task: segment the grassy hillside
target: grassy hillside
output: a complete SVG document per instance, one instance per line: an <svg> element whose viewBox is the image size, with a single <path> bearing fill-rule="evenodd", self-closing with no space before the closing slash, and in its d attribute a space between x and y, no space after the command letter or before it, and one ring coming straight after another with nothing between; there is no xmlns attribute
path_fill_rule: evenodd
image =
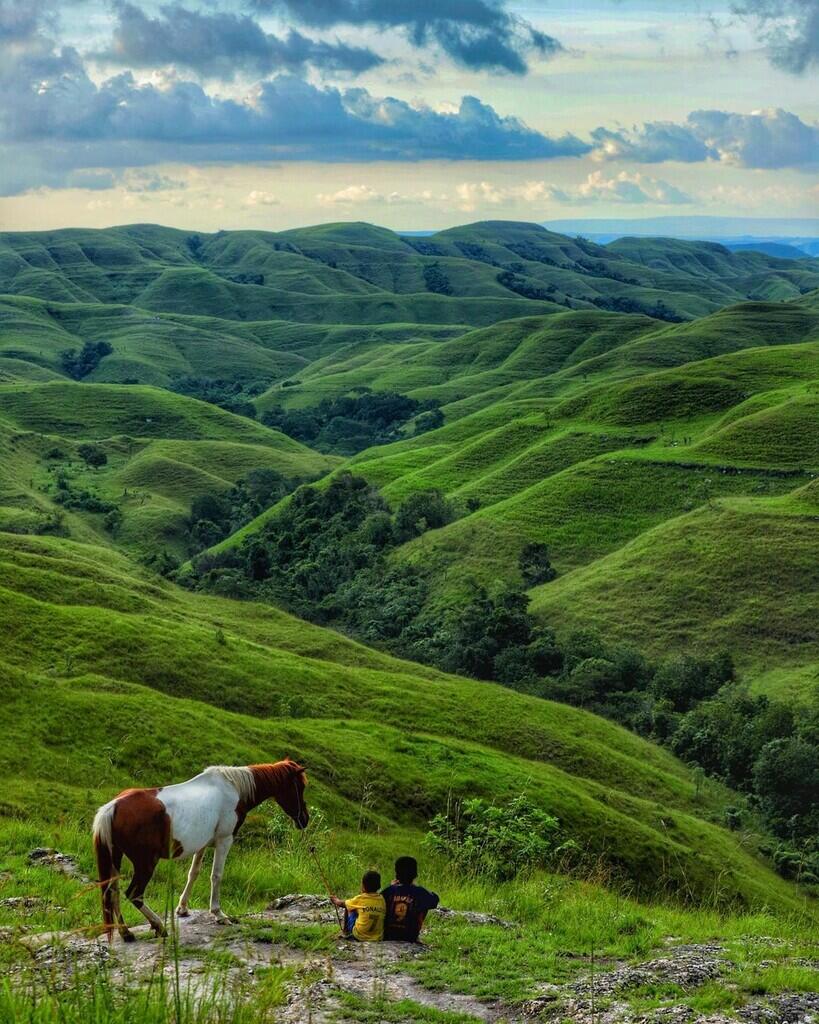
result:
<svg viewBox="0 0 819 1024"><path fill-rule="evenodd" d="M299 371L298 379L283 387L277 384L256 401L260 409L304 407L363 386L378 390L398 390L420 399L437 399L443 404L449 421L504 398L547 397L585 391L596 382L608 387L614 379L632 377L754 348L791 345L819 338L819 292L785 303L748 303L730 307L690 323L670 325L645 316L596 312L567 312L547 317L514 319L443 342L406 345L354 345L333 351ZM772 356L774 366L781 357Z"/></svg>
<svg viewBox="0 0 819 1024"><path fill-rule="evenodd" d="M223 492L252 469L272 469L291 479L311 479L327 471L338 461L318 454L283 434L209 404L149 387L83 384L58 380L42 384L0 384L0 522L2 528L26 532L55 532L106 543L116 542L143 558L164 550L179 558L187 555L184 525L193 499L201 495ZM77 508L75 501L60 505L60 478L67 482L68 493L94 495L118 509L122 516L112 533L101 512ZM81 457L82 445L91 442L108 460L101 468L90 468Z"/></svg>
<svg viewBox="0 0 819 1024"><path fill-rule="evenodd" d="M311 798L339 823L354 814L368 784L367 813L374 823L416 828L452 794L506 798L525 789L541 805L559 816L567 833L647 892L684 888L711 898L716 875L723 895L790 904L789 889L743 849L735 837L707 820L720 815L725 797L717 787L698 797L688 770L659 749L583 711L525 697L491 685L456 679L381 655L271 609L187 594L153 578L107 550L60 540L2 535L4 645L4 732L16 741L0 755L6 812L25 805L32 786L44 795L40 813L53 817L66 810L88 812L104 791L134 779L190 773L208 761L248 762L287 750L310 764L317 788ZM82 736L83 759L74 755Z"/></svg>
<svg viewBox="0 0 819 1024"><path fill-rule="evenodd" d="M329 349L386 342L399 343L412 339L446 338L463 332L466 328L441 325L391 324L364 326L294 324L280 320L264 320L245 323L196 314L196 302L189 303L190 313L147 312L134 306L98 302L62 303L9 295L0 298L0 380L42 380L65 376L62 353L80 350L85 342L107 342L114 349L86 379L91 382L141 383L164 387L183 376L208 377L246 383L260 381L264 385L294 376Z"/></svg>
<svg viewBox="0 0 819 1024"><path fill-rule="evenodd" d="M609 636L630 642L658 657L671 649L731 649L745 666L808 666L819 661L819 597L815 584L817 490L814 482L778 499L721 499L649 530L609 555L533 591L533 611L566 629L594 622Z"/></svg>

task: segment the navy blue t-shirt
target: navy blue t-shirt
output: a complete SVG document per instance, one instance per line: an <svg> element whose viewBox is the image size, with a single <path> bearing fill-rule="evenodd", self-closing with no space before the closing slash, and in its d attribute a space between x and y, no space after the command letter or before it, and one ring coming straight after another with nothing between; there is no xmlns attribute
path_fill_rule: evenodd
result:
<svg viewBox="0 0 819 1024"><path fill-rule="evenodd" d="M381 891L386 903L386 914L384 940L416 942L426 913L439 905L439 896L423 887L415 885L392 884Z"/></svg>

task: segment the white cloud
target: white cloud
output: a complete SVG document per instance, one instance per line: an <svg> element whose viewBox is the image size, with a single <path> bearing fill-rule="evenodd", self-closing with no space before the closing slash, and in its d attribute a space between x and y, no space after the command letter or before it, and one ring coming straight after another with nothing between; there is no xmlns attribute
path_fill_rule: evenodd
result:
<svg viewBox="0 0 819 1024"><path fill-rule="evenodd" d="M630 173L623 171L611 178L606 178L603 171L594 171L588 175L587 180L567 195L567 199L575 198L581 201L607 201L621 203L654 203L662 205L675 205L688 203L692 201L691 197L666 181L656 179L637 173Z"/></svg>
<svg viewBox="0 0 819 1024"><path fill-rule="evenodd" d="M354 205L373 202L384 202L384 196L369 186L361 184L348 186L333 193L319 193L316 197L319 203L323 205Z"/></svg>
<svg viewBox="0 0 819 1024"><path fill-rule="evenodd" d="M331 206L335 205L348 206L375 203L381 203L389 205L403 204L434 205L448 201L447 194L437 194L428 189L415 193L404 193L397 191L382 193L368 185L362 184L354 184L333 193L320 193L315 197L320 204Z"/></svg>
<svg viewBox="0 0 819 1024"><path fill-rule="evenodd" d="M491 204L499 204L508 200L511 196L510 190L498 187L487 181L479 182L465 182L457 185L455 190L457 201L458 209L469 212L474 210L481 206Z"/></svg>
<svg viewBox="0 0 819 1024"><path fill-rule="evenodd" d="M486 206L557 203L589 203L601 201L612 203L652 203L660 205L675 205L692 202L691 197L666 181L635 173L622 172L610 178L605 177L603 171L593 171L580 185L559 187L544 181L532 180L516 185L502 186L486 181L460 183L455 190L458 209L467 213Z"/></svg>
<svg viewBox="0 0 819 1024"><path fill-rule="evenodd" d="M691 163L709 161L754 169L800 168L808 171L819 164L819 124L802 121L795 113L777 108L756 111L746 114L715 110L697 110L690 113L684 123L664 122L651 122L629 129L596 128L591 135L596 148L593 158L599 160L630 160L640 163L656 163L671 161Z"/></svg>
<svg viewBox="0 0 819 1024"><path fill-rule="evenodd" d="M280 200L271 192L260 190L252 190L245 198L242 205L246 207L267 206L280 205Z"/></svg>
<svg viewBox="0 0 819 1024"><path fill-rule="evenodd" d="M819 200L819 185L804 190L791 185L770 185L759 187L727 184L717 186L702 193L701 197L705 202L744 209L767 210L798 206L806 200L810 202Z"/></svg>

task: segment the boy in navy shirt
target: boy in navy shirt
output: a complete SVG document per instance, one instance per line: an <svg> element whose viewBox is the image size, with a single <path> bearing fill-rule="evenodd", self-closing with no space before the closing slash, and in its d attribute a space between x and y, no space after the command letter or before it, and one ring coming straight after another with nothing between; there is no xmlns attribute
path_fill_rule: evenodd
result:
<svg viewBox="0 0 819 1024"><path fill-rule="evenodd" d="M395 881L381 892L386 902L386 914L384 940L416 942L428 911L438 906L440 897L423 887L414 884L419 869L414 857L405 856L398 858L395 864Z"/></svg>

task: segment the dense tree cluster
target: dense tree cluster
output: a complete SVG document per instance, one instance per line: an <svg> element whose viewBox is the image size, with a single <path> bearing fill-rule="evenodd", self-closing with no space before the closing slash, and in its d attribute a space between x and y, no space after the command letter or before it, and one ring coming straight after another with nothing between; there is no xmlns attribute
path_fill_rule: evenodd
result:
<svg viewBox="0 0 819 1024"><path fill-rule="evenodd" d="M196 552L218 543L254 518L267 508L275 504L295 487L300 481L289 480L273 469L259 468L250 471L225 492L203 494L193 500L187 524L189 533L190 551Z"/></svg>
<svg viewBox="0 0 819 1024"><path fill-rule="evenodd" d="M177 393L216 405L232 413L254 419L256 418L256 409L252 402L253 398L265 391L270 385L269 380L260 380L247 383L202 377L182 376L172 382L170 389Z"/></svg>
<svg viewBox="0 0 819 1024"><path fill-rule="evenodd" d="M732 659L725 653L709 658L675 656L653 666L631 648L606 644L592 632L580 631L568 637L562 645L563 669L555 678L545 680L538 691L544 696L583 707L612 719L670 748L678 757L748 796L748 802L781 845L769 850L782 874L819 884L819 704L797 716L790 706L762 695L753 696L736 677ZM742 824L742 813L733 809L727 823L736 828Z"/></svg>
<svg viewBox="0 0 819 1024"><path fill-rule="evenodd" d="M318 405L301 409L271 409L263 414L261 422L321 451L351 455L374 445L390 443L403 437L402 427L416 416L415 434L443 425L443 416L435 400L419 401L408 396L388 391L375 392L361 387L358 394L324 399Z"/></svg>
<svg viewBox="0 0 819 1024"><path fill-rule="evenodd" d="M453 290L447 276L436 260L434 263L423 266L423 275L426 288L429 292L446 295L453 295Z"/></svg>
<svg viewBox="0 0 819 1024"><path fill-rule="evenodd" d="M644 303L627 296L596 296L590 299L597 307L609 311L645 315L657 319L675 323L684 322L685 318L677 314L661 299L652 304Z"/></svg>
<svg viewBox="0 0 819 1024"><path fill-rule="evenodd" d="M106 341L93 342L87 341L79 352L75 350L64 350L60 356L62 368L73 379L78 381L83 379L96 369L102 359L113 352L112 346Z"/></svg>
<svg viewBox="0 0 819 1024"><path fill-rule="evenodd" d="M556 289L551 285L542 288L535 285L525 278L510 270L504 270L497 274L496 278L499 284L511 291L531 300L549 300Z"/></svg>

